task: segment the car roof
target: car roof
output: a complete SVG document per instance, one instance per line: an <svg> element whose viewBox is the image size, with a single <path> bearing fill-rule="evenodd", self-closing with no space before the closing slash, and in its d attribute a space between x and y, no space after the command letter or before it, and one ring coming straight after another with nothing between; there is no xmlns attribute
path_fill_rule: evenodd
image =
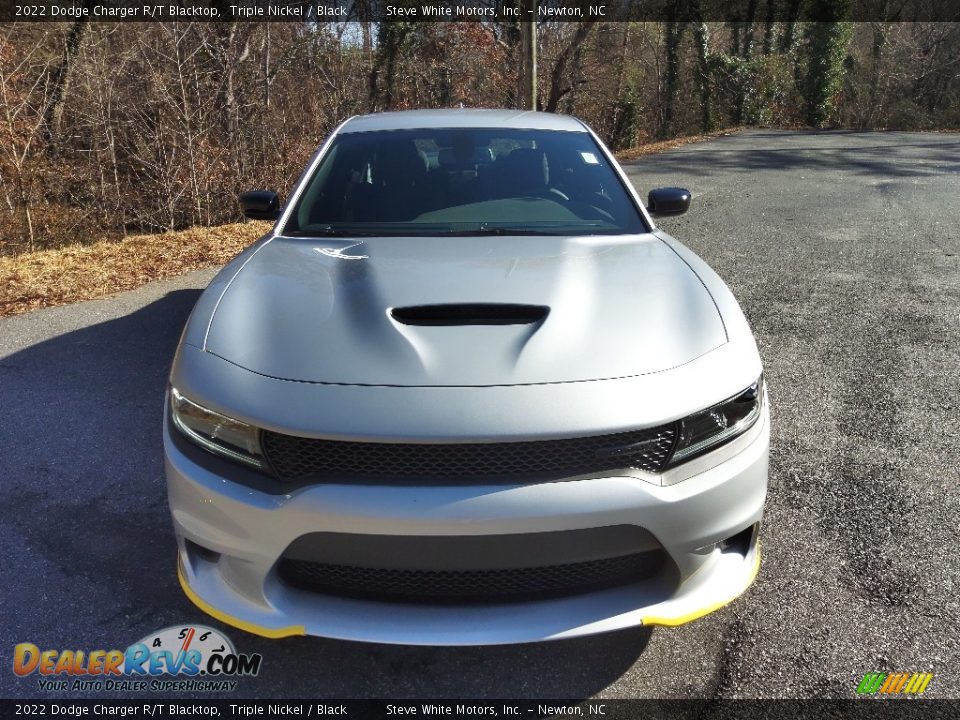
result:
<svg viewBox="0 0 960 720"><path fill-rule="evenodd" d="M357 116L347 121L340 130L341 133L394 130L441 128L498 128L554 130L586 132L588 128L579 120L570 116L551 113L502 109L443 109L439 110L416 110L388 112Z"/></svg>

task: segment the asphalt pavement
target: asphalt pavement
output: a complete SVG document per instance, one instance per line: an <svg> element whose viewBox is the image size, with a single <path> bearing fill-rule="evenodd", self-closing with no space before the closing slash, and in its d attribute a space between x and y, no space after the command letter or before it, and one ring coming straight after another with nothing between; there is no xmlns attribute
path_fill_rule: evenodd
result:
<svg viewBox="0 0 960 720"><path fill-rule="evenodd" d="M708 261L733 289L755 331L763 358L773 414L770 487L762 536L763 564L755 586L729 607L680 628L638 629L567 641L491 648L421 648L299 638L271 641L226 628L240 651L264 655L260 676L241 681L239 697L396 698L851 697L865 671L933 672L926 697L960 697L960 175L960 134L750 131L642 158L626 168L639 191L672 184L693 191L691 211L660 225ZM14 643L31 642L45 649L121 649L158 628L190 622L226 627L198 612L178 588L161 461L161 403L172 354L191 307L213 272L197 272L108 298L0 320L0 580L4 589L0 612L0 697L40 697L36 677L17 679L9 669Z"/></svg>

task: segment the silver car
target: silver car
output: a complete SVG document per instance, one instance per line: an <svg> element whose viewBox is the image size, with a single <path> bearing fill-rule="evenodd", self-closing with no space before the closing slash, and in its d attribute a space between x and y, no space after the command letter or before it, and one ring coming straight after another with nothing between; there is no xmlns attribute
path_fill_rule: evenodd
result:
<svg viewBox="0 0 960 720"><path fill-rule="evenodd" d="M276 220L273 230L223 268L197 302L173 362L164 427L165 462L182 589L198 607L224 622L270 638L304 634L363 641L434 645L515 643L577 636L633 626L682 624L729 603L751 584L759 565L758 531L767 487L769 418L761 363L751 330L730 290L700 258L655 226L652 217L686 211L691 194L676 188L653 190L645 208L607 147L580 120L559 115L517 111L451 110L398 112L350 118L325 140L282 208L275 193L255 190L240 197L248 217Z"/></svg>

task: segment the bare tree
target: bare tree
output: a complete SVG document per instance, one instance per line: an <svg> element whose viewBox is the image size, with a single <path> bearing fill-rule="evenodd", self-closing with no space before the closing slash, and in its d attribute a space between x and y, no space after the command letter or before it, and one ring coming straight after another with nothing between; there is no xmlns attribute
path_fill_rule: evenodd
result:
<svg viewBox="0 0 960 720"><path fill-rule="evenodd" d="M64 43L62 58L52 75L50 83L51 87L44 113L44 126L47 140L51 147L55 146L61 127L64 104L72 79L75 58L79 50L89 23L82 20L72 22ZM90 4L89 0L85 0L83 7L88 10Z"/></svg>
<svg viewBox="0 0 960 720"><path fill-rule="evenodd" d="M664 24L665 54L665 77L662 96L662 125L659 132L660 137L667 137L675 131L674 120L679 83L681 58L680 53L680 45L686 28L686 24L675 19L677 15L677 6L671 5L668 11L668 19Z"/></svg>
<svg viewBox="0 0 960 720"><path fill-rule="evenodd" d="M50 96L49 73L51 64L38 58L38 45L32 48L19 58L14 53L11 41L16 26L10 25L0 40L0 119L0 146L6 171L12 175L12 182L0 176L4 190L4 201L11 216L22 215L21 245L25 244L28 250L33 250L36 242L33 207L40 170L37 166L35 148L42 140L45 112ZM8 242L5 238L0 238L5 246Z"/></svg>
<svg viewBox="0 0 960 720"><path fill-rule="evenodd" d="M548 112L556 112L561 99L575 88L575 83L569 76L569 68L571 61L587 39L594 24L590 22L579 22L567 43L555 61L551 74L549 92L544 108Z"/></svg>
<svg viewBox="0 0 960 720"><path fill-rule="evenodd" d="M415 22L379 22L377 34L377 50L369 78L369 104L371 110L382 109L388 110L393 108L397 66L404 41L415 27Z"/></svg>

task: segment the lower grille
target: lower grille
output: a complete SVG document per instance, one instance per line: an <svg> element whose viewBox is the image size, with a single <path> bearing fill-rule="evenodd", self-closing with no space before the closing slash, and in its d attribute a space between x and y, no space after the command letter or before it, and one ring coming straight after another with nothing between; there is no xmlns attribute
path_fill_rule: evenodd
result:
<svg viewBox="0 0 960 720"><path fill-rule="evenodd" d="M589 561L547 566L501 569L450 570L420 570L400 568L376 568L313 562L286 558L282 559L278 567L279 577L291 587L318 593L357 598L421 603L514 602L580 594L633 583L655 574L664 564L663 552L652 551Z"/></svg>
<svg viewBox="0 0 960 720"><path fill-rule="evenodd" d="M443 481L474 481L481 478L508 480L520 478L554 479L634 468L654 472L661 471L672 451L677 433L676 423L651 428L614 434L544 441L450 444L376 443L335 441L294 436L263 430L261 441L264 453L275 474L286 481L303 479L339 481L364 478L402 480L432 479Z"/></svg>

